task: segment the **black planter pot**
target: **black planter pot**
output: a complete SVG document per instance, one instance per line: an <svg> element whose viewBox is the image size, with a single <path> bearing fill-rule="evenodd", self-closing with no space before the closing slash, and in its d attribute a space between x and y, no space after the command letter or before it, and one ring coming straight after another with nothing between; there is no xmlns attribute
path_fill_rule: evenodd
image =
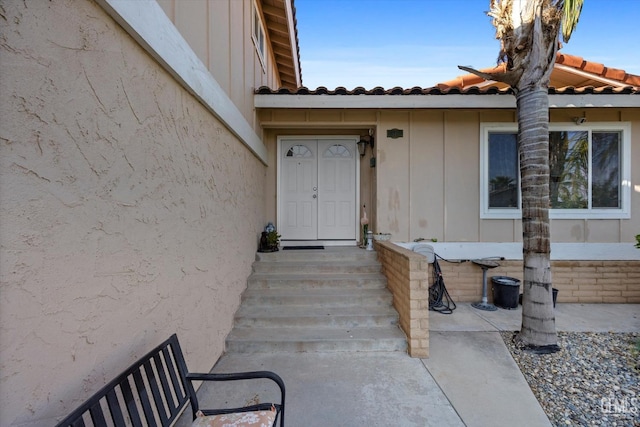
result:
<svg viewBox="0 0 640 427"><path fill-rule="evenodd" d="M279 250L278 243L278 239L269 239L269 233L265 232L262 232L259 244L258 252L275 252ZM274 243L275 240L275 245Z"/></svg>
<svg viewBox="0 0 640 427"><path fill-rule="evenodd" d="M493 302L495 306L506 309L515 309L518 305L518 297L520 286L520 280L515 278L503 276L492 276L493 296Z"/></svg>

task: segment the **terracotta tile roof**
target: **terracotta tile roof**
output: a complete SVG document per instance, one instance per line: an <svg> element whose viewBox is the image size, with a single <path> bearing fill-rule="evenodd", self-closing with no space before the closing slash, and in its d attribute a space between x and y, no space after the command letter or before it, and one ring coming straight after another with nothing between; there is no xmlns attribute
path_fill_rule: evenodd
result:
<svg viewBox="0 0 640 427"><path fill-rule="evenodd" d="M640 95L640 76L627 73L622 70L607 67L601 64L585 60L578 56L558 53L556 60L556 66L553 71L549 90L549 94L607 94L635 94ZM451 94L478 95L513 94L513 90L505 84L499 82L487 81L473 74L466 74L428 88L415 87L411 88L396 87L389 89L378 87L367 89L358 86L351 91L342 86L331 90L323 86L313 89L302 87L295 89L291 87L283 87L279 89L274 89L264 86L256 90L255 94L310 95L444 95ZM504 71L506 65L502 64L495 67L480 70L486 72Z"/></svg>
<svg viewBox="0 0 640 427"><path fill-rule="evenodd" d="M489 86L485 88L481 88L474 86L462 88L458 87L439 87L423 88L417 87L406 89L399 87L388 89L382 87L378 87L368 90L362 87L357 87L351 91L341 86L331 90L321 86L314 90L303 87L294 90L289 88L272 89L266 86L262 86L256 90L255 94L264 95L397 95L447 95L451 94L474 95L501 95L514 94L511 88L501 88L494 86ZM568 87L559 89L555 88L549 88L549 94L584 95L590 94L599 95L608 95L612 94L627 95L633 94L640 95L640 87L624 86L626 87L618 87L606 86L597 88L591 86L580 88Z"/></svg>
<svg viewBox="0 0 640 427"><path fill-rule="evenodd" d="M556 65L551 77L551 86L558 88L569 87L584 87L589 86L600 87L609 86L622 87L627 86L640 87L640 76L627 73L623 70L607 67L602 64L585 60L581 57L562 53L558 53L556 57ZM487 81L482 78L472 74L466 74L436 85L441 88L495 85L503 88L506 84ZM483 72L500 72L505 70L505 64L494 67L482 69Z"/></svg>
<svg viewBox="0 0 640 427"><path fill-rule="evenodd" d="M558 53L556 57L556 63L559 64L564 65L609 79L618 81L623 85L636 86L640 86L640 76L627 73L624 70L607 67L602 64L590 61L587 61L578 56Z"/></svg>

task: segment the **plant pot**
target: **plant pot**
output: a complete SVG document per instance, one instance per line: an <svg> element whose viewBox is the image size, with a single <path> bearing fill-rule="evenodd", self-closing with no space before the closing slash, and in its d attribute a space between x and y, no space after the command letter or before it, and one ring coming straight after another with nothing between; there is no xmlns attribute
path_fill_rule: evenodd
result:
<svg viewBox="0 0 640 427"><path fill-rule="evenodd" d="M379 241L386 241L390 240L391 236L391 234L389 233L381 233L377 234L374 234L373 236L374 240Z"/></svg>
<svg viewBox="0 0 640 427"><path fill-rule="evenodd" d="M520 286L520 280L515 278L503 276L492 276L493 294L493 304L501 308L508 309L517 308L518 302L518 297Z"/></svg>

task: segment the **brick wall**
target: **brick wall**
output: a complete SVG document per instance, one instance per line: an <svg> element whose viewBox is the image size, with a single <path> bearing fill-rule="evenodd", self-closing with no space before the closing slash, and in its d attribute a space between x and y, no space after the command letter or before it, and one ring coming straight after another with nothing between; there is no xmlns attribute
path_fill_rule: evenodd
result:
<svg viewBox="0 0 640 427"><path fill-rule="evenodd" d="M552 261L552 277L553 287L559 290L557 302L578 303L640 303L640 261ZM455 302L472 302L477 301L481 298L482 290L482 271L480 267L470 262L458 264L439 261L442 271L446 287ZM488 292L489 302L492 298L491 276L509 276L522 280L522 261L499 261L500 266L487 272Z"/></svg>
<svg viewBox="0 0 640 427"><path fill-rule="evenodd" d="M382 264L382 270L388 281L388 287L394 296L393 303L400 316L400 326L407 336L410 356L415 357L428 357L429 349L429 332L428 289L430 285L430 272L429 265L425 257L421 255L388 242L375 242L375 249Z"/></svg>
<svg viewBox="0 0 640 427"><path fill-rule="evenodd" d="M409 354L413 357L428 357L429 349L429 332L428 289L432 282L432 265L428 264L424 256L388 242L375 242L375 249L382 264L382 270L388 281L388 286L394 297L394 306L400 315L400 326L407 335L409 347ZM559 290L556 302L575 303L640 303L640 261L552 261L552 273L553 287ZM482 298L482 269L471 262L455 263L439 261L447 290L455 302L476 302ZM516 278L522 281L522 261L504 260L499 262L499 267L487 271L488 296L489 302L493 300L491 280L492 276L507 276Z"/></svg>

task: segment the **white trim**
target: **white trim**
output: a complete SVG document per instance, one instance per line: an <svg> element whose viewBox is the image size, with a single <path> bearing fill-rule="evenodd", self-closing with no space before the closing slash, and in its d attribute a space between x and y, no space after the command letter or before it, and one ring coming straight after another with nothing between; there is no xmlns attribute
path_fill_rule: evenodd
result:
<svg viewBox="0 0 640 427"><path fill-rule="evenodd" d="M266 61L267 45L266 32L265 28L260 11L255 0L252 2L251 29L251 38L253 42L256 54L262 67L263 73L266 73ZM256 26L256 18L258 22L258 28L262 33L262 41L261 43L258 36L255 32Z"/></svg>
<svg viewBox="0 0 640 427"><path fill-rule="evenodd" d="M277 136L276 181L276 203L277 229L281 228L280 190L281 186L281 176L282 142L289 140L310 140L353 139L356 143L359 139L359 135L281 135ZM356 234L353 241L349 239L343 240L336 240L318 241L314 244L323 244L326 246L343 246L357 244L358 240L360 225L360 208L360 166L361 160L357 148L354 156L355 166L355 175L356 181L355 185L356 209L355 214L356 228L355 226ZM306 242L305 244L312 244L307 241L293 241L281 240L282 246L298 246Z"/></svg>
<svg viewBox="0 0 640 427"><path fill-rule="evenodd" d="M302 84L301 74L299 60L297 35L296 30L296 24L294 21L294 8L292 2L294 0L285 0L285 6L287 14L287 25L289 34L291 50L292 59L294 64L295 75L296 79L296 86L301 86Z"/></svg>
<svg viewBox="0 0 640 427"><path fill-rule="evenodd" d="M631 197L631 124L627 122L596 122L579 125L572 123L549 123L549 131L567 130L572 131L582 131L587 130L592 131L609 130L622 132L621 163L621 184L620 195L621 209L549 209L549 215L551 219L628 219L632 216L630 211ZM490 131L508 131L518 133L517 123L486 123L480 124L480 219L521 219L521 208L489 209L488 204L488 154L488 135ZM520 189L518 199L521 201ZM589 150L591 157L591 146Z"/></svg>
<svg viewBox="0 0 640 427"><path fill-rule="evenodd" d="M640 107L640 95L621 94L615 95L594 95L590 94L576 95L559 95L549 95L549 109L560 108L596 108L600 107L611 108L636 108Z"/></svg>
<svg viewBox="0 0 640 427"><path fill-rule="evenodd" d="M228 127L233 134L266 165L267 161L267 150L262 141L240 111L227 95L166 15L156 0L96 0L99 5L117 22L168 72L187 90L193 95L215 116Z"/></svg>
<svg viewBox="0 0 640 427"><path fill-rule="evenodd" d="M338 247L357 246L358 242L355 240L297 240L280 240L280 247L314 246L321 245L327 247Z"/></svg>
<svg viewBox="0 0 640 427"><path fill-rule="evenodd" d="M460 95L456 94L438 95L294 95L272 94L255 94L254 99L254 107L259 108L316 109L347 108L381 109L448 108L483 109L516 109L516 96L506 94L494 95ZM592 108L599 107L636 108L640 107L640 95L601 95L586 94L584 95L549 95L550 108Z"/></svg>
<svg viewBox="0 0 640 427"><path fill-rule="evenodd" d="M625 261L640 260L640 249L635 248L634 243L559 243L551 243L551 260L598 261ZM426 243L433 246L436 254L446 259L455 260L468 260L491 257L501 257L507 260L523 260L523 248L522 243L516 242L432 242L426 241L420 243ZM410 250L415 243L392 242Z"/></svg>

